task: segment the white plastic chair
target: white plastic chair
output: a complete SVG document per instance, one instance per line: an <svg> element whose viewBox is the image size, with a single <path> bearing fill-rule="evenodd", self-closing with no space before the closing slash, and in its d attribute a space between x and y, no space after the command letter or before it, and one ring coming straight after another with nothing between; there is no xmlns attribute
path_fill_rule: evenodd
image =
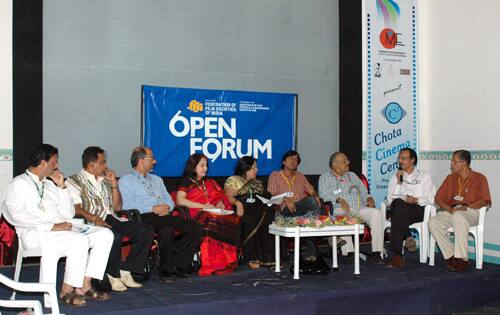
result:
<svg viewBox="0 0 500 315"><path fill-rule="evenodd" d="M432 210L435 212L435 205L426 205L423 220L422 222L418 222L410 225L409 229L414 229L418 232L419 238L419 255L421 263L426 263L429 251L429 237L428 222L430 218ZM391 221L387 220L386 216L387 208L387 204L383 201L381 204L381 209L384 222L384 229L391 227Z"/></svg>
<svg viewBox="0 0 500 315"><path fill-rule="evenodd" d="M1 283L17 291L30 292L37 292L44 293L48 295L52 306L51 309L52 313L50 314L56 315L60 314L59 310L57 294L55 284L51 283L33 283L17 282L10 279L2 274L0 274L0 283ZM43 310L40 301L36 300L0 300L0 307L13 308L33 308L35 315L43 315Z"/></svg>
<svg viewBox="0 0 500 315"><path fill-rule="evenodd" d="M479 209L479 213L478 226L470 226L469 233L473 236L475 243L476 269L482 269L483 263L484 239L483 237L484 233L485 217L487 210L490 208L486 206ZM434 266L435 247L436 243L434 238L431 233L430 237L429 254L429 265ZM449 233L454 233L453 227L449 227L447 231ZM431 213L431 217L436 216L436 208Z"/></svg>
<svg viewBox="0 0 500 315"><path fill-rule="evenodd" d="M45 240L44 231L38 227L30 227L36 229L38 236L40 246L30 249L24 249L22 242L18 237L18 249L16 261L15 265L14 280L15 282L19 282L23 259L27 257L40 257L41 261L41 269L43 265L42 261L44 258L45 249L49 245L47 245ZM46 293L44 296L44 303L46 307L51 307L52 301ZM85 223L83 219L71 219L70 222L76 225ZM12 222L8 213L2 213L2 214L8 222ZM16 290L14 289L12 294L9 300L15 300L16 296ZM49 279L51 280L46 282L55 285L57 279ZM57 259L58 260L65 256L58 256ZM40 269L40 274L42 271Z"/></svg>

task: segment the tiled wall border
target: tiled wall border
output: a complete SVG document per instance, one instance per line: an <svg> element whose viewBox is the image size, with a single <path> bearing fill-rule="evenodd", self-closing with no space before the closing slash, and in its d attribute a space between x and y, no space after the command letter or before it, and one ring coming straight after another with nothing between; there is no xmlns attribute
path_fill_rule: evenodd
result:
<svg viewBox="0 0 500 315"><path fill-rule="evenodd" d="M419 160L450 160L453 151L419 151ZM472 160L500 160L500 150L471 150ZM366 151L362 151L362 159L366 161Z"/></svg>
<svg viewBox="0 0 500 315"><path fill-rule="evenodd" d="M11 149L0 149L0 162L8 161L12 161L13 159L13 150Z"/></svg>

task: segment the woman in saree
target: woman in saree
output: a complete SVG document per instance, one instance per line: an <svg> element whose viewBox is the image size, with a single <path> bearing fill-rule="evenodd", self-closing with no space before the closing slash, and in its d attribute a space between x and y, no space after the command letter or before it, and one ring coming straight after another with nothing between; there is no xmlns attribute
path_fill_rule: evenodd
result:
<svg viewBox="0 0 500 315"><path fill-rule="evenodd" d="M248 264L250 268L255 269L261 266L270 266L274 265L274 236L270 234L268 227L274 219L274 211L260 200L257 196L259 195L267 198L271 198L271 194L264 190L262 182L256 178L258 170L256 159L250 156L246 156L239 159L235 169L235 175L228 178L224 186L225 193L229 200L236 208L237 215L240 219L242 235L243 258Z"/></svg>
<svg viewBox="0 0 500 315"><path fill-rule="evenodd" d="M211 212L203 211L209 209L230 209L231 205L221 188L214 180L207 177L208 167L207 157L203 154L195 153L187 160L183 176L180 182L177 193L176 201L177 205L188 207L190 212L191 217L203 226L203 236L200 247L201 253L201 267L198 272L200 276L227 274L233 272L238 265L237 252L239 241L239 217L233 214L227 215L215 214Z"/></svg>

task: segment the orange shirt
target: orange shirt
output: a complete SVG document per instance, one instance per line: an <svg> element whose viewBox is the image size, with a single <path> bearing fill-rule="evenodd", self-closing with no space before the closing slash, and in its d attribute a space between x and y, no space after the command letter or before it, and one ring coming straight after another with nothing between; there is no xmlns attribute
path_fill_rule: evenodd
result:
<svg viewBox="0 0 500 315"><path fill-rule="evenodd" d="M293 200L298 201L309 196L308 191L314 190L313 186L309 182L305 176L297 170L291 178L287 177L283 171L273 171L269 177L268 184L268 190L273 196L281 194L287 192L293 192Z"/></svg>
<svg viewBox="0 0 500 315"><path fill-rule="evenodd" d="M436 195L436 199L440 199L450 206L457 204L463 204L470 205L480 200L484 200L491 204L491 199L487 179L483 174L470 170L468 177L465 181L457 174L451 173L453 174L448 175L438 190ZM455 199L455 196L463 197L462 201Z"/></svg>

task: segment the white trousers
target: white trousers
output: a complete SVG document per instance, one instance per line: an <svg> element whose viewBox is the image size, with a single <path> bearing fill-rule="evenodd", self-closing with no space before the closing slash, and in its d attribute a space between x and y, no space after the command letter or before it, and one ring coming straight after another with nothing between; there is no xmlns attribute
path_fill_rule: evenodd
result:
<svg viewBox="0 0 500 315"><path fill-rule="evenodd" d="M382 213L379 209L373 208L365 207L360 209L359 214L364 221L368 224L371 230L371 243L373 252L384 252L384 237L383 222ZM341 250L343 255L345 255L350 252L354 252L354 247L352 237L348 236L349 237L341 237L346 241L346 245L342 246Z"/></svg>
<svg viewBox="0 0 500 315"><path fill-rule="evenodd" d="M40 282L52 283L56 283L57 273L57 262L62 257L66 257L66 265L64 277L64 283L80 289L83 285L83 278L85 276L101 280L104 274L114 237L110 229L99 227L91 227L92 231L86 234L68 231L49 232L45 232L46 249L44 247L44 254L41 260L40 278Z"/></svg>
<svg viewBox="0 0 500 315"><path fill-rule="evenodd" d="M468 242L469 228L478 224L479 214L479 210L470 209L465 211L456 211L452 214L446 211L441 211L437 213L437 215L431 218L428 223L429 229L432 235L437 242L445 260L455 255L455 258L460 258L464 260L468 260ZM455 244L453 245L450 240L447 231L448 227L453 227L455 236Z"/></svg>

